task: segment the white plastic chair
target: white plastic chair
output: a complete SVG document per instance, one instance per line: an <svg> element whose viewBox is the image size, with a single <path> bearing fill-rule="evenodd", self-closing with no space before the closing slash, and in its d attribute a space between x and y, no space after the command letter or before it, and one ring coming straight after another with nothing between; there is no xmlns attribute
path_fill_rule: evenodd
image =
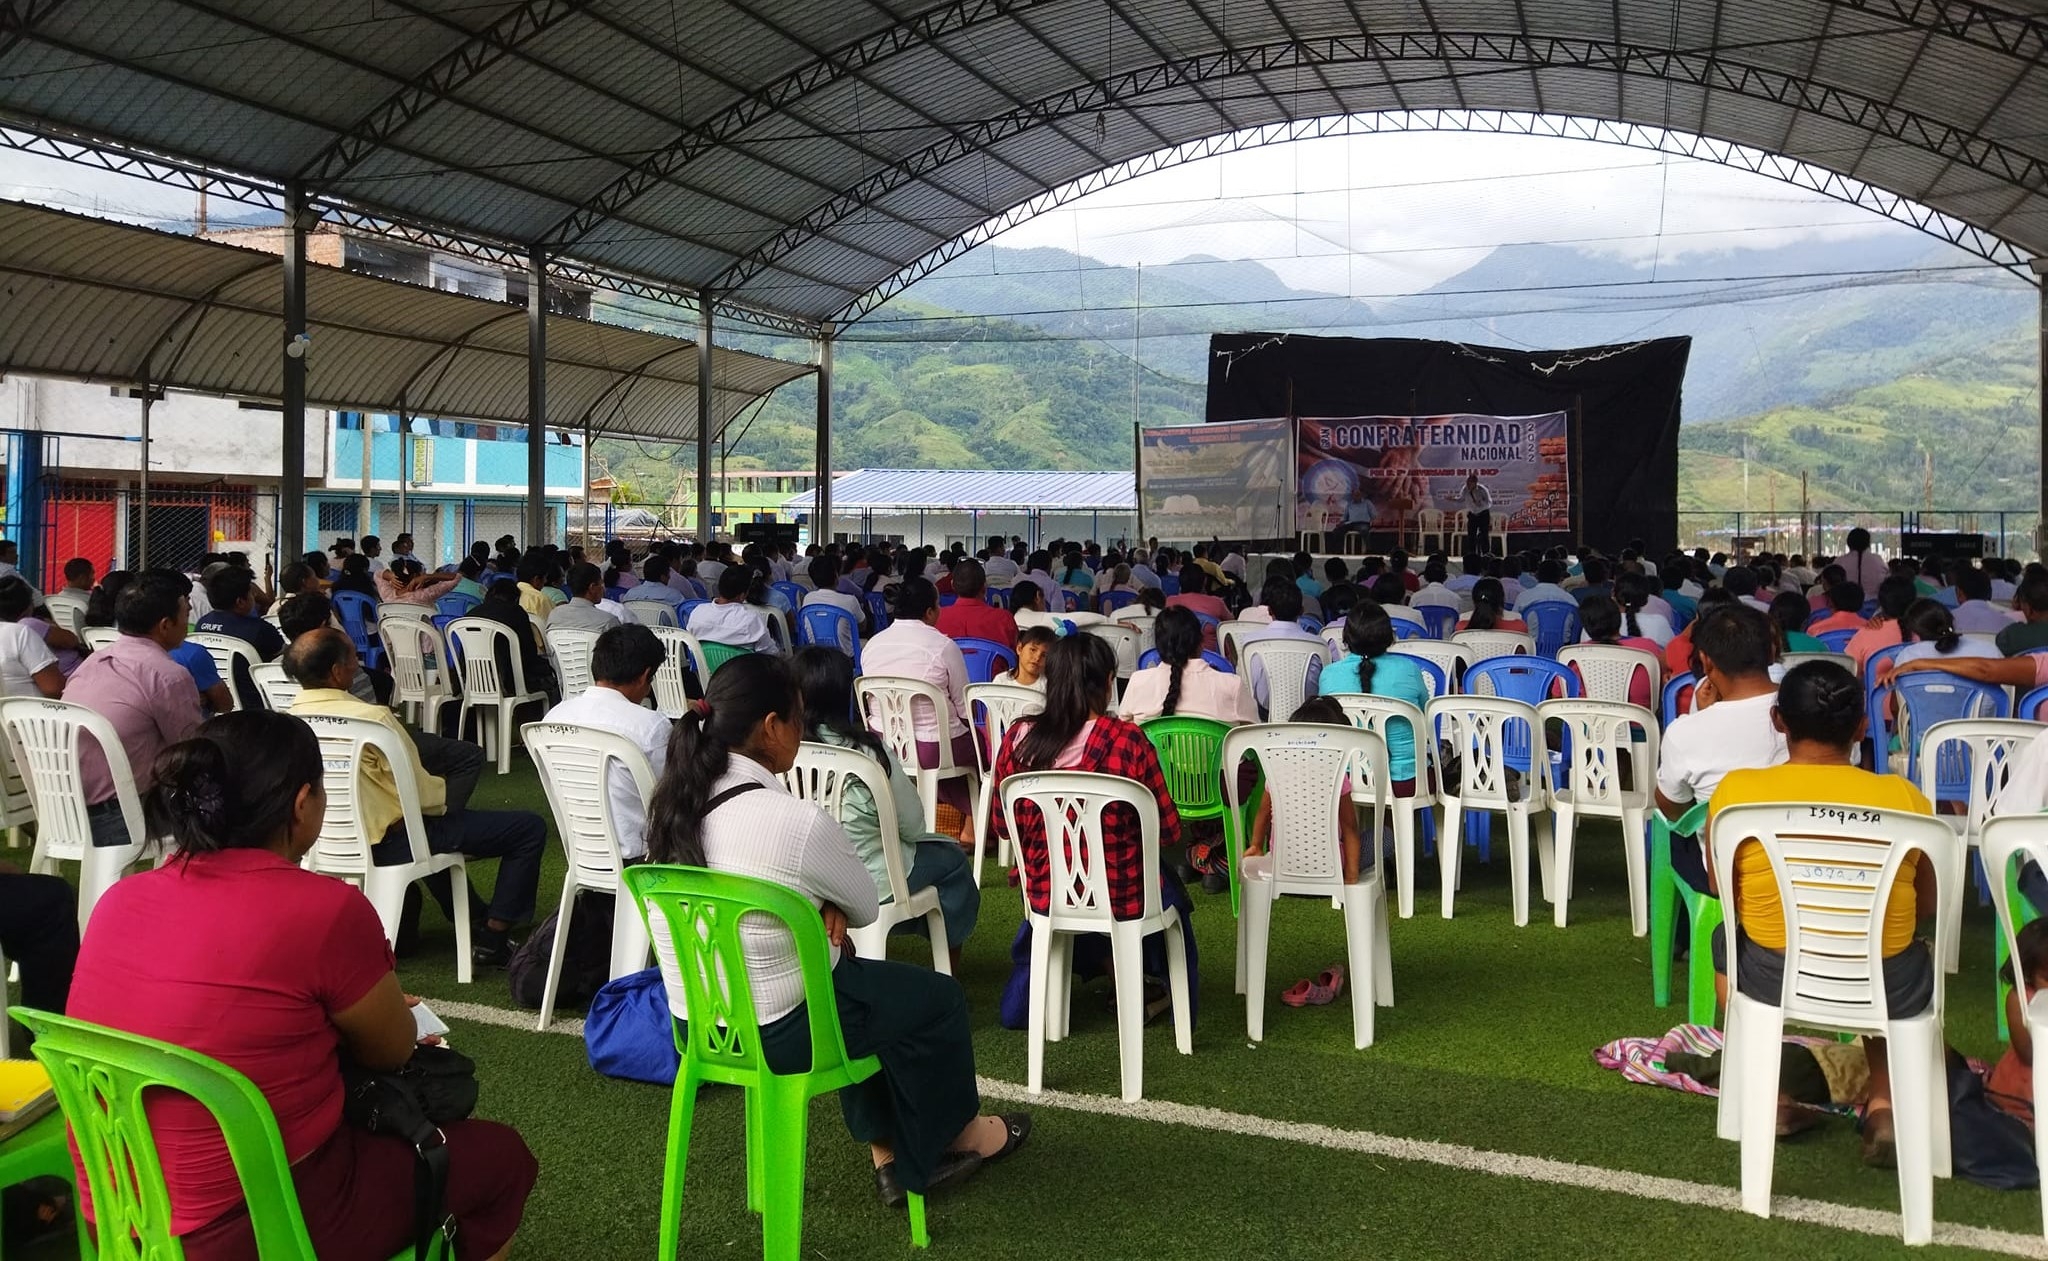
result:
<svg viewBox="0 0 2048 1261"><path fill-rule="evenodd" d="M2020 957L2017 939L2020 909L2011 905L2009 882L2012 863L2018 858L2048 865L2048 815L2032 813L1999 817L1986 823L1982 831L1981 851L2001 932L2004 936L2008 958L2017 961ZM2030 991L2024 969L2014 964L2023 1017L2036 1048L2048 1047L2048 990ZM2043 1233L2048 1236L2048 1134L2038 1124L2035 1129L2035 1152L2043 1189ZM2048 1055L2036 1053L2032 1064L2033 1098L2048 1099Z"/></svg>
<svg viewBox="0 0 2048 1261"><path fill-rule="evenodd" d="M56 626L78 636L83 629L83 620L88 604L86 597L61 590L47 594L45 602Z"/></svg>
<svg viewBox="0 0 2048 1261"><path fill-rule="evenodd" d="M1620 645L1594 644L1576 644L1562 647L1555 658L1559 664L1578 671L1585 699L1629 703L1632 680L1639 671L1647 674L1648 695L1653 705L1661 695L1661 663L1655 655L1641 649Z"/></svg>
<svg viewBox="0 0 2048 1261"><path fill-rule="evenodd" d="M1336 697L1352 724L1386 739L1388 722L1405 719L1415 736L1416 776L1413 795L1401 798L1388 791L1385 800L1393 820L1398 885L1397 898L1401 918L1413 917L1418 815L1438 805L1435 742L1421 710L1401 699L1364 694L1340 694ZM1377 767L1368 767L1368 774L1377 773Z"/></svg>
<svg viewBox="0 0 2048 1261"><path fill-rule="evenodd" d="M120 632L115 627L83 627L78 633L80 639L90 651L102 650L118 640Z"/></svg>
<svg viewBox="0 0 2048 1261"><path fill-rule="evenodd" d="M1241 649L1241 641L1246 635L1265 628L1268 623L1234 619L1220 622L1216 630L1216 650L1235 666L1238 662Z"/></svg>
<svg viewBox="0 0 2048 1261"><path fill-rule="evenodd" d="M616 733L585 725L542 721L524 725L520 734L539 771L567 860L553 943L537 1028L545 1032L552 1019L575 906L584 890L610 894L614 900L609 978L615 979L646 967L651 947L644 920L630 895L620 886L624 862L620 850L610 791L611 772L621 769L631 778L645 810L656 785L646 755L636 744Z"/></svg>
<svg viewBox="0 0 2048 1261"><path fill-rule="evenodd" d="M580 695L592 686L591 658L595 643L601 632L587 629L564 628L555 629L549 636L550 654L553 659L564 700Z"/></svg>
<svg viewBox="0 0 2048 1261"><path fill-rule="evenodd" d="M1416 551L1425 554L1430 550L1448 550L1444 511L1433 508L1420 509L1416 516L1417 544ZM1432 540L1436 541L1434 549L1430 546Z"/></svg>
<svg viewBox="0 0 2048 1261"><path fill-rule="evenodd" d="M1535 654L1535 642L1533 636L1520 632L1489 630L1466 630L1456 632L1451 638L1451 642L1465 648L1468 661L1479 661L1498 656Z"/></svg>
<svg viewBox="0 0 2048 1261"><path fill-rule="evenodd" d="M1019 684L987 683L968 685L964 692L980 776L980 789L975 799L973 872L978 888L986 842L991 829L995 790L993 764L1011 725L1020 718L1043 711L1045 693ZM997 836L997 863L1001 869L1013 866L1008 830Z"/></svg>
<svg viewBox="0 0 2048 1261"><path fill-rule="evenodd" d="M442 709L457 699L452 692L448 647L431 621L403 617L381 621L379 629L394 682L393 704L423 731L439 732Z"/></svg>
<svg viewBox="0 0 2048 1261"><path fill-rule="evenodd" d="M251 675L257 687L262 693L269 708L277 713L288 713L303 687L289 676L281 663L273 662L259 664L251 668Z"/></svg>
<svg viewBox="0 0 2048 1261"><path fill-rule="evenodd" d="M42 698L17 697L0 700L0 720L13 764L20 771L33 805L38 831L29 869L35 874L56 874L58 862L76 861L81 867L78 895L78 926L83 934L97 900L140 858L147 839L139 795L126 752L111 722L84 705ZM80 754L85 739L91 739L105 756L129 840L123 845L101 847L93 845Z"/></svg>
<svg viewBox="0 0 2048 1261"><path fill-rule="evenodd" d="M1381 869L1380 821L1389 798L1386 744L1381 736L1366 729L1280 723L1233 728L1222 750L1223 781L1230 810L1241 818L1244 806L1237 769L1247 755L1256 755L1272 807L1269 854L1242 862L1238 990L1246 996L1246 1035L1253 1043L1263 1040L1267 964L1274 904L1283 895L1305 895L1334 901L1343 911L1356 1050L1373 1044L1376 1005L1392 1006L1392 978L1385 890ZM1355 810L1362 801L1371 811L1371 829L1361 828L1361 879L1355 884L1344 883L1339 839L1340 810ZM1341 792L1347 775L1352 779L1352 793Z"/></svg>
<svg viewBox="0 0 2048 1261"><path fill-rule="evenodd" d="M966 780L970 802L980 793L977 767L956 764L950 734L954 718L948 694L929 682L893 676L867 675L855 681L855 703L864 721L916 782L925 813L924 830L937 832L938 788L943 779L962 778ZM937 766L922 767L918 747L915 716L920 707L926 707L937 732Z"/></svg>
<svg viewBox="0 0 2048 1261"><path fill-rule="evenodd" d="M1452 919L1454 895L1461 875L1463 811L1468 810L1500 811L1507 819L1514 924L1526 927L1529 911L1529 854L1532 827L1545 834L1537 847L1546 897L1552 888L1547 860L1551 850L1547 834L1551 826L1547 777L1548 757L1541 719L1533 705L1498 697L1457 696L1434 699L1425 711L1430 729L1440 733L1460 759L1461 781L1455 794L1446 785L1441 791L1444 821L1439 840L1443 917ZM1519 744L1529 751L1531 771L1520 776L1519 792L1510 797L1506 745L1509 730L1517 723L1525 725Z"/></svg>
<svg viewBox="0 0 2048 1261"><path fill-rule="evenodd" d="M451 621L447 628L450 652L461 664L463 686L457 731L467 732L472 714L476 715L478 740L488 757L495 755L499 775L510 772L511 750L516 730L512 720L519 706L548 703L547 694L530 688L524 676L521 651L509 628L497 622L469 616ZM510 665L510 679L501 672L497 648L503 645Z"/></svg>
<svg viewBox="0 0 2048 1261"><path fill-rule="evenodd" d="M1483 659L1483 655L1475 655L1473 650L1460 643L1422 639L1396 640L1389 651L1429 661L1443 673L1447 694L1459 693L1465 671L1471 662Z"/></svg>
<svg viewBox="0 0 2048 1261"><path fill-rule="evenodd" d="M1084 632L1108 642L1117 656L1116 678L1127 681L1136 671L1136 663L1141 651L1141 635L1136 628L1127 625L1106 622L1083 627Z"/></svg>
<svg viewBox="0 0 2048 1261"><path fill-rule="evenodd" d="M1648 935L1645 857L1659 748L1658 717L1651 710L1619 701L1548 699L1536 707L1543 721L1563 724L1565 757L1561 779L1552 786L1555 838L1551 882L1555 926L1565 928L1573 875L1576 825L1579 816L1610 818L1620 821L1633 936ZM1630 778L1625 787L1620 770L1625 754Z"/></svg>
<svg viewBox="0 0 2048 1261"><path fill-rule="evenodd" d="M260 655L252 644L238 637L219 633L194 631L188 633L187 639L206 650L221 678L228 686L238 708L243 707L243 697L237 685L236 661L241 661L243 670L249 672L252 678L254 669L264 663Z"/></svg>
<svg viewBox="0 0 2048 1261"><path fill-rule="evenodd" d="M658 601L643 600L621 602L629 616L639 624L651 627L677 627L677 622L673 606Z"/></svg>
<svg viewBox="0 0 2048 1261"><path fill-rule="evenodd" d="M1740 991L1737 941L1742 898L1723 896L1728 949L1728 998L1718 1134L1741 1144L1741 1201L1746 1212L1769 1217L1783 1033L1788 1023L1887 1039L1904 1241L1908 1246L1931 1241L1934 1179L1952 1173L1943 1027L1945 975L1937 965L1929 1005L1916 1016L1894 1018L1888 1010L1882 966L1885 907L1904 859L1916 850L1944 883L1956 869L1956 834L1937 818L1888 810L1834 807L1801 802L1731 806L1715 816L1711 848L1718 889L1734 890L1738 848L1750 841L1763 846L1786 914L1785 983L1780 1005L1758 1002ZM1936 959L1958 925L1946 912L1936 915Z"/></svg>
<svg viewBox="0 0 2048 1261"><path fill-rule="evenodd" d="M471 931L465 859L460 853L436 854L429 849L411 751L398 734L372 720L335 715L301 714L320 742L325 772L326 810L320 836L302 861L306 869L356 883L377 912L389 942L395 946L407 888L414 882L441 871L450 873L459 983L472 981ZM373 834L360 805L365 756L375 750L393 775L411 858L406 863L380 866L374 862L373 849L384 837Z"/></svg>
<svg viewBox="0 0 2048 1261"><path fill-rule="evenodd" d="M1139 634L1138 653L1140 657L1155 648L1154 624L1157 615L1144 611L1143 605L1134 605L1118 611L1110 618L1113 623L1129 626Z"/></svg>
<svg viewBox="0 0 2048 1261"><path fill-rule="evenodd" d="M1319 641L1277 639L1253 641L1242 646L1243 657L1239 671L1246 691L1252 690L1254 668L1265 681L1268 700L1266 711L1272 722L1286 722L1310 695L1308 676L1311 663L1329 664L1326 646Z"/></svg>
<svg viewBox="0 0 2048 1261"><path fill-rule="evenodd" d="M1116 985L1121 1097L1130 1103L1142 1099L1144 998L1142 944L1146 935L1164 933L1177 1050L1185 1056L1193 1053L1187 964L1177 908L1163 906L1160 894L1158 807L1151 793L1128 779L1089 772L1047 771L1011 775L1000 785L1005 816L1016 821L1019 804L1029 802L1044 821L1050 892L1046 914L1025 908L1032 931L1029 994L1027 1091L1042 1093L1045 1041L1063 1039L1069 1028L1072 983L1071 938L1077 934L1106 933L1110 938ZM1134 811L1141 831L1141 915L1134 920L1113 918L1103 834L1105 810L1118 803Z"/></svg>
<svg viewBox="0 0 2048 1261"><path fill-rule="evenodd" d="M376 614L377 622L380 627L388 620L398 618L417 620L430 620L435 611L431 606L402 601L388 601L379 603Z"/></svg>
<svg viewBox="0 0 2048 1261"><path fill-rule="evenodd" d="M859 750L806 741L800 745L793 767L780 777L793 795L811 803L835 818L840 818L847 788L857 782L869 792L877 818L887 882L875 921L867 926L847 929L860 958L887 959L889 937L896 924L925 919L936 971L950 975L950 948L943 916L935 887L909 892L901 851L899 823L887 772L873 756Z"/></svg>
<svg viewBox="0 0 2048 1261"><path fill-rule="evenodd" d="M8 848L19 848L22 843L21 827L35 820L34 801L27 784L17 767L7 741L0 737L0 828L5 828ZM0 1026L5 1024L4 1018L0 1018Z"/></svg>
<svg viewBox="0 0 2048 1261"><path fill-rule="evenodd" d="M689 709L690 701L686 676L700 678L700 663L705 659L702 644L694 634L679 627L667 625L658 625L652 628L665 649L664 661L654 678L654 697L658 711L671 719L678 719Z"/></svg>
<svg viewBox="0 0 2048 1261"><path fill-rule="evenodd" d="M1857 676L1859 672L1854 658L1847 653L1831 652L1789 652L1780 657L1780 662L1787 671L1800 665L1815 661L1826 661L1837 665Z"/></svg>
<svg viewBox="0 0 2048 1261"><path fill-rule="evenodd" d="M1343 659L1348 653L1344 640L1344 626L1342 620L1327 624L1320 633L1328 651L1327 661L1334 662Z"/></svg>
<svg viewBox="0 0 2048 1261"><path fill-rule="evenodd" d="M1958 834L1958 866L1942 887L1953 903L1947 910L1959 919L1962 912L1969 849L1979 845L1995 797L2005 785L2014 763L2048 727L2030 720L1985 718L1947 720L1934 724L1918 735L1917 764L1920 790L1932 801L1937 800L1939 784L1967 775L1968 795L1963 815L1937 815ZM1945 970L1953 974L1959 968L1960 936L1950 939L1957 952L1942 959Z"/></svg>

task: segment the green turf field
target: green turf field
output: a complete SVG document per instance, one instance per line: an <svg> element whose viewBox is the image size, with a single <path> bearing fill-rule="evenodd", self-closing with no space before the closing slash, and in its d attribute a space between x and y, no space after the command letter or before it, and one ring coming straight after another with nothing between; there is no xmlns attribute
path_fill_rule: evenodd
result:
<svg viewBox="0 0 2048 1261"><path fill-rule="evenodd" d="M1626 1082L1594 1066L1590 1050L1615 1036L1662 1033L1684 1012L1651 1004L1646 943L1630 937L1617 828L1594 822L1581 838L1570 928L1556 930L1539 900L1525 929L1510 922L1505 853L1468 865L1456 921L1439 918L1434 860L1419 868L1416 918L1392 924L1396 1007L1380 1010L1374 1047L1353 1050L1348 1004L1296 1010L1269 1002L1265 1042L1246 1043L1242 1000L1231 993L1232 931L1227 899L1196 894L1202 973L1193 1057L1177 1056L1166 1022L1147 1028L1145 1102L1132 1116L1118 1102L1116 1039L1105 982L1078 990L1071 1039L1047 1047L1046 1099L1034 1103L1038 1126L1027 1149L931 1207L935 1256L1012 1257L1654 1256L1705 1257L1775 1252L1833 1258L1896 1254L1896 1179L1860 1166L1852 1125L1840 1120L1780 1146L1774 1191L1801 1220L1761 1221L1732 1210L1738 1148L1714 1137L1713 1101ZM668 1090L607 1080L587 1068L580 1037L533 1031L531 1014L506 1012L503 1023L453 1019L460 1044L480 1061L484 1114L520 1126L540 1158L543 1174L516 1251L525 1256L644 1255L655 1246ZM873 1198L868 1161L826 1098L814 1106L804 1255L836 1259L909 1255L906 1228ZM698 1108L682 1234L686 1257L758 1255L759 1228L745 1210L737 1096L714 1089ZM995 1011L1021 906L1015 891L992 879L961 971L975 1015L977 1064L991 1095L1022 1096L1026 1035L999 1028ZM1987 1254L2039 1248L2040 1204L2034 1192L1997 1193L1957 1180L1937 1183L1938 1225L1989 1228L1972 1240ZM1995 1054L1989 972L1992 918L1970 899L1962 973L1949 982L1950 1041L1972 1054ZM1342 919L1324 903L1291 899L1276 911L1271 990L1342 958ZM452 933L430 909L423 951L400 966L407 987L432 999L512 1008L502 973L454 982ZM546 809L534 772L522 757L510 777L486 779L478 803ZM1528 1172L1485 1152L1569 1162ZM542 883L544 901L559 895L559 851ZM920 960L923 941L898 939L895 957ZM1399 1138L1456 1146L1408 1152Z"/></svg>

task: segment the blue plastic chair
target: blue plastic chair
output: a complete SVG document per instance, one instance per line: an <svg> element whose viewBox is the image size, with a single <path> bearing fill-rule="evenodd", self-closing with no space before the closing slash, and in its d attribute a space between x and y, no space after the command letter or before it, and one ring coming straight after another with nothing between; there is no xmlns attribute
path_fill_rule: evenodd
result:
<svg viewBox="0 0 2048 1261"><path fill-rule="evenodd" d="M1468 667L1462 681L1462 692L1467 695L1492 695L1536 706L1549 699L1561 684L1563 697L1576 698L1582 696L1581 682L1576 672L1551 660L1526 653L1485 659ZM1510 767L1525 774L1530 773L1530 736L1524 723L1507 723L1503 737L1504 757Z"/></svg>
<svg viewBox="0 0 2048 1261"><path fill-rule="evenodd" d="M941 593L938 597L938 606L941 608L949 607L957 602L958 596L952 593Z"/></svg>
<svg viewBox="0 0 2048 1261"><path fill-rule="evenodd" d="M1849 642L1857 632L1853 629L1840 629L1821 633L1815 637L1822 641L1830 652L1845 652Z"/></svg>
<svg viewBox="0 0 2048 1261"><path fill-rule="evenodd" d="M800 608L797 618L797 641L804 646L819 644L835 647L850 654L854 659L857 671L860 663L860 637L857 619L843 608L821 603Z"/></svg>
<svg viewBox="0 0 2048 1261"><path fill-rule="evenodd" d="M1891 691L1889 687L1880 688L1876 682L1880 663L1896 657L1906 645L1900 644L1878 649L1865 662L1862 675L1871 757L1863 764L1882 773L1888 764L1890 725L1886 710Z"/></svg>
<svg viewBox="0 0 2048 1261"><path fill-rule="evenodd" d="M1104 593L1099 602L1099 610L1105 614L1110 614L1117 610L1128 606L1136 602L1139 597L1134 592L1113 590Z"/></svg>
<svg viewBox="0 0 2048 1261"><path fill-rule="evenodd" d="M1661 713L1663 725L1668 728L1676 719L1688 711L1684 706L1690 692L1699 681L1693 672L1685 672L1674 676L1666 682L1662 690Z"/></svg>
<svg viewBox="0 0 2048 1261"><path fill-rule="evenodd" d="M2041 716L2042 708L2048 705L2048 684L2030 690L2020 697L2015 707L2014 716L2031 721L2045 721Z"/></svg>
<svg viewBox="0 0 2048 1261"><path fill-rule="evenodd" d="M1431 683L1431 693L1433 697L1441 697L1449 692L1449 680L1442 667L1433 661L1418 657L1409 658L1421 671ZM1394 624L1397 629L1404 624L1397 621Z"/></svg>
<svg viewBox="0 0 2048 1261"><path fill-rule="evenodd" d="M1414 611L1422 617L1427 628L1429 638L1440 640L1448 640L1455 631L1459 613L1457 608L1444 606L1432 605L1415 607Z"/></svg>
<svg viewBox="0 0 2048 1261"><path fill-rule="evenodd" d="M1428 630L1425 626L1403 619L1392 619L1392 625L1396 640L1430 638Z"/></svg>
<svg viewBox="0 0 2048 1261"><path fill-rule="evenodd" d="M1014 670L1016 666L1016 653L1003 643L975 637L962 637L955 640L965 659L969 683L984 683L993 681L995 675L1002 670Z"/></svg>
<svg viewBox="0 0 2048 1261"><path fill-rule="evenodd" d="M622 587L611 586L605 588L606 597L616 602L622 602L626 593L626 589Z"/></svg>
<svg viewBox="0 0 2048 1261"><path fill-rule="evenodd" d="M1163 574L1161 578L1161 590L1164 595L1171 596L1179 594L1180 586L1177 576L1170 574Z"/></svg>
<svg viewBox="0 0 2048 1261"><path fill-rule="evenodd" d="M435 604L436 613L447 616L451 619L467 615L480 605L481 601L479 597L467 593L451 592L438 598Z"/></svg>
<svg viewBox="0 0 2048 1261"><path fill-rule="evenodd" d="M1867 619L1875 616L1879 610L1879 601L1873 596L1867 599L1860 610L1861 615Z"/></svg>
<svg viewBox="0 0 2048 1261"><path fill-rule="evenodd" d="M1894 676L1889 688L1897 695L1903 733L1925 733L1937 722L1968 718L2009 717L2009 703L2003 688L1938 671L1926 671ZM1918 784L1918 738L1902 739L1907 757L1905 777ZM1967 798L1967 759L1963 759L1964 771L1960 796Z"/></svg>
<svg viewBox="0 0 2048 1261"><path fill-rule="evenodd" d="M706 600L692 598L681 601L676 607L676 614L679 627L687 628L690 616L695 609L711 602Z"/></svg>
<svg viewBox="0 0 2048 1261"><path fill-rule="evenodd" d="M331 597L332 605L341 620L343 629L353 642L362 664L373 669L382 666L383 652L381 644L370 632L370 624L376 620L377 601L354 591L335 591Z"/></svg>
<svg viewBox="0 0 2048 1261"><path fill-rule="evenodd" d="M1581 635L1579 609L1576 603L1553 600L1534 602L1524 609L1521 614L1535 641L1536 655L1554 659L1562 648L1579 642Z"/></svg>
<svg viewBox="0 0 2048 1261"><path fill-rule="evenodd" d="M1325 623L1309 615L1304 615L1297 620L1302 629L1312 634L1320 634L1325 627Z"/></svg>
<svg viewBox="0 0 2048 1261"><path fill-rule="evenodd" d="M806 589L799 584L788 580L771 583L771 589L782 594L788 600L791 610L800 607L804 598L808 593Z"/></svg>
<svg viewBox="0 0 2048 1261"><path fill-rule="evenodd" d="M1214 640L1220 631L1221 619L1199 612L1195 612L1198 621L1202 627L1206 638Z"/></svg>
<svg viewBox="0 0 2048 1261"><path fill-rule="evenodd" d="M1235 673L1234 666L1219 653L1211 650L1205 650L1201 655L1202 660L1216 670L1226 673ZM1138 657L1137 668L1144 669L1161 664L1161 658L1156 649L1148 649Z"/></svg>
<svg viewBox="0 0 2048 1261"><path fill-rule="evenodd" d="M1077 592L1063 588L1061 593L1063 598L1064 612L1074 612L1081 611L1081 598Z"/></svg>
<svg viewBox="0 0 2048 1261"><path fill-rule="evenodd" d="M881 591L869 591L864 594L864 599L870 611L872 631L877 633L885 629L890 621L886 598Z"/></svg>

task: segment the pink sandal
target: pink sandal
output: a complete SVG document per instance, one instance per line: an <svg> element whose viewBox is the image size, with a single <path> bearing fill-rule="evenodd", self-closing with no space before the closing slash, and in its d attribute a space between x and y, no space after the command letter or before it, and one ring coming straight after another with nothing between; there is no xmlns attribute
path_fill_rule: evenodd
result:
<svg viewBox="0 0 2048 1261"><path fill-rule="evenodd" d="M1334 965L1311 979L1305 979L1294 984L1280 995L1281 1002L1293 1007L1309 1005L1326 1005L1334 1001L1341 992L1344 981L1343 967Z"/></svg>

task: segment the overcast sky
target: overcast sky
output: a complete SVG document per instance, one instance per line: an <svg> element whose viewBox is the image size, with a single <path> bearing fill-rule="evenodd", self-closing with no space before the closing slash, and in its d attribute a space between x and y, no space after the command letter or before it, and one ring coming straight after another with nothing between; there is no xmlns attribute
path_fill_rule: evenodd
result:
<svg viewBox="0 0 2048 1261"><path fill-rule="evenodd" d="M1339 137L1277 145L1207 159L1129 181L1038 217L999 238L1004 247L1055 246L1117 264L1169 262L1194 254L1261 260L1292 285L1361 295L1417 291L1464 270L1495 245L1550 241L1630 260L1644 268L1684 254L1787 244L1803 239L1911 231L1873 213L1749 172L1612 145L1542 137L1432 133ZM194 194L55 160L0 152L0 196L130 220L190 224L197 210ZM214 215L245 216L251 208L215 202Z"/></svg>

